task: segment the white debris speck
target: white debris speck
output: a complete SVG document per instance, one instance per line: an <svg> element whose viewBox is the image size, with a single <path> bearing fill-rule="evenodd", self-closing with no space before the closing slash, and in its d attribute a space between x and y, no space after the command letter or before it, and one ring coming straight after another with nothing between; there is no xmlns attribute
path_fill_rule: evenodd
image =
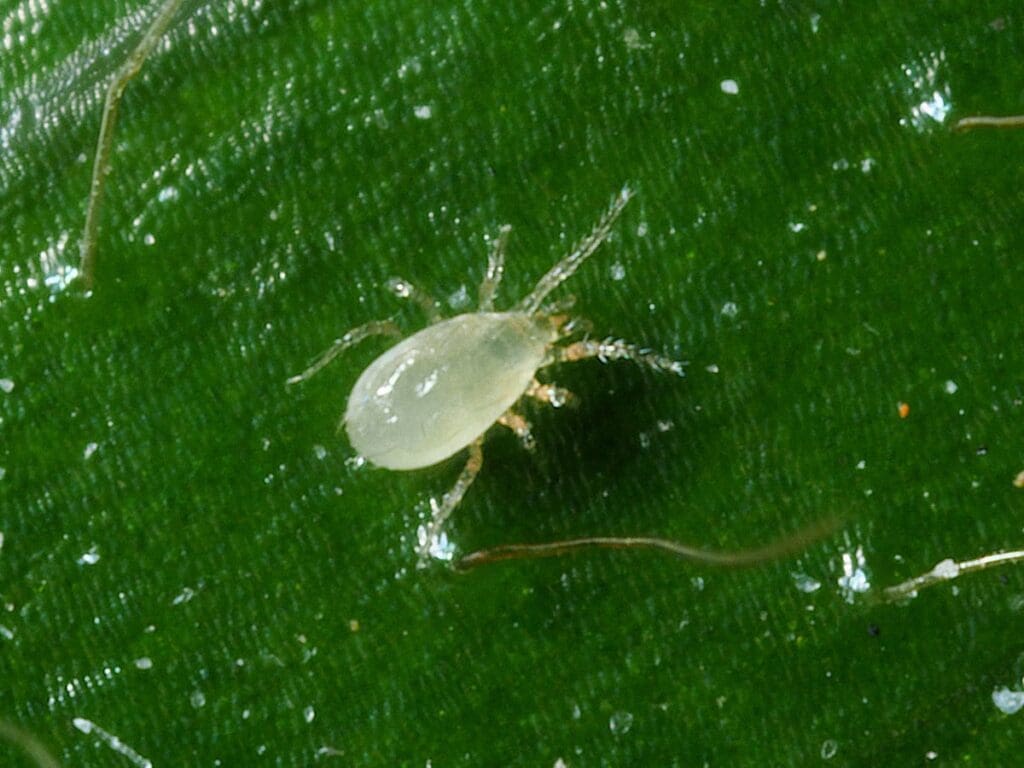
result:
<svg viewBox="0 0 1024 768"><path fill-rule="evenodd" d="M945 392L950 395L955 394L958 390L958 385L952 380L946 380L944 387Z"/></svg>
<svg viewBox="0 0 1024 768"><path fill-rule="evenodd" d="M100 561L100 557L95 544L89 550L81 555L76 561L77 564L82 565L93 565Z"/></svg>
<svg viewBox="0 0 1024 768"><path fill-rule="evenodd" d="M866 460L862 459L854 466L858 470L864 470L866 467Z"/></svg>
<svg viewBox="0 0 1024 768"><path fill-rule="evenodd" d="M306 706L303 711L303 718L306 723L312 723L314 720L316 715L315 710L313 706Z"/></svg>
<svg viewBox="0 0 1024 768"><path fill-rule="evenodd" d="M349 469L357 470L363 467L366 463L366 458L360 455L357 455L346 459L345 464Z"/></svg>
<svg viewBox="0 0 1024 768"><path fill-rule="evenodd" d="M876 162L874 158L870 157L866 157L860 161L860 168L861 172L865 174L870 173L874 166Z"/></svg>
<svg viewBox="0 0 1024 768"><path fill-rule="evenodd" d="M721 308L721 314L726 317L733 318L738 314L738 307L736 303L728 300Z"/></svg>
<svg viewBox="0 0 1024 768"><path fill-rule="evenodd" d="M806 224L802 222L796 221L788 224L790 230L795 233L800 233L806 228Z"/></svg>
<svg viewBox="0 0 1024 768"><path fill-rule="evenodd" d="M805 593L812 593L818 590L821 586L821 582L806 574L799 572L791 573L792 577L798 590Z"/></svg>
<svg viewBox="0 0 1024 768"><path fill-rule="evenodd" d="M10 629L4 625L0 625L0 636L9 641L14 639L14 632Z"/></svg>
<svg viewBox="0 0 1024 768"><path fill-rule="evenodd" d="M318 444L314 444L313 448L314 454L318 460L322 460L326 458L328 454L327 449L322 445Z"/></svg>
<svg viewBox="0 0 1024 768"><path fill-rule="evenodd" d="M1000 687L992 691L992 700L997 709L1005 714L1010 715L1014 714L1024 708L1024 692L1011 690L1006 687Z"/></svg>
<svg viewBox="0 0 1024 768"><path fill-rule="evenodd" d="M13 380L9 378L0 378L0 391L3 391L5 393L9 393L13 391L15 384Z"/></svg>
<svg viewBox="0 0 1024 768"><path fill-rule="evenodd" d="M158 194L158 202L165 202L172 201L178 199L179 195L178 189L173 186L169 186L160 190Z"/></svg>
<svg viewBox="0 0 1024 768"><path fill-rule="evenodd" d="M810 17L810 25L812 33L817 34L820 27L821 15L816 13L812 13Z"/></svg>
<svg viewBox="0 0 1024 768"><path fill-rule="evenodd" d="M87 719L80 717L75 717L72 721L74 727L82 733L88 735L94 735L110 749L126 758L137 768L152 768L152 762L138 753L119 738Z"/></svg>
<svg viewBox="0 0 1024 768"><path fill-rule="evenodd" d="M560 756L555 762L553 768L568 768L568 767L564 760Z"/></svg>
<svg viewBox="0 0 1024 768"><path fill-rule="evenodd" d="M706 366L705 370L710 373L715 374L719 373L720 370L718 364L711 364Z"/></svg>
<svg viewBox="0 0 1024 768"><path fill-rule="evenodd" d="M932 576L945 580L951 580L958 577L960 573L960 566L952 559L948 558L941 561L932 568Z"/></svg>
<svg viewBox="0 0 1024 768"><path fill-rule="evenodd" d="M195 596L195 592L192 588L185 586L179 594L174 597L172 601L172 605L179 605L190 601Z"/></svg>
<svg viewBox="0 0 1024 768"><path fill-rule="evenodd" d="M447 302L450 307L457 310L464 309L470 306L471 300L467 287L464 283L455 291L450 294L447 298Z"/></svg>
<svg viewBox="0 0 1024 768"><path fill-rule="evenodd" d="M854 553L842 553L842 574L837 581L842 595L845 601L852 604L856 595L866 592L870 589L870 582L866 570L866 560L862 547L858 546Z"/></svg>
<svg viewBox="0 0 1024 768"><path fill-rule="evenodd" d="M421 120L429 120L432 116L432 108L428 105L418 105L414 107L414 113L415 117Z"/></svg>
<svg viewBox="0 0 1024 768"><path fill-rule="evenodd" d="M619 281L623 280L626 275L626 270L624 266L621 262L614 262L609 268L609 274L612 280Z"/></svg>
<svg viewBox="0 0 1024 768"><path fill-rule="evenodd" d="M609 728L614 735L620 736L628 733L632 726L634 721L634 717L629 711L617 711L610 716L609 724Z"/></svg>
<svg viewBox="0 0 1024 768"><path fill-rule="evenodd" d="M135 667L140 670L148 670L152 668L153 664L151 658L147 657L141 657L136 659L134 663Z"/></svg>
<svg viewBox="0 0 1024 768"><path fill-rule="evenodd" d="M144 245L150 246L154 245L156 241L155 240L155 236L151 233L146 233L143 238Z"/></svg>
<svg viewBox="0 0 1024 768"><path fill-rule="evenodd" d="M94 442L89 442L86 446L83 452L84 459L88 460L95 453L98 448L98 444Z"/></svg>
<svg viewBox="0 0 1024 768"><path fill-rule="evenodd" d="M627 28L623 35L623 39L627 47L628 48L634 50L642 50L650 47L650 45L643 42L639 31L634 28Z"/></svg>
<svg viewBox="0 0 1024 768"><path fill-rule="evenodd" d="M721 81L720 86L723 93L730 95L736 95L739 91L739 85L734 79L728 79Z"/></svg>
<svg viewBox="0 0 1024 768"><path fill-rule="evenodd" d="M204 707L206 703L206 698L204 693L199 690L195 690L190 696L190 704L197 709Z"/></svg>

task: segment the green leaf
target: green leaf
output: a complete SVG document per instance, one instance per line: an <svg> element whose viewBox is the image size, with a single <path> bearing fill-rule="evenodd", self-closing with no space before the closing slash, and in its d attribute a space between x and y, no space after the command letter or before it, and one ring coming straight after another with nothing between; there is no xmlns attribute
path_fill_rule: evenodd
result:
<svg viewBox="0 0 1024 768"><path fill-rule="evenodd" d="M997 708L992 693L1022 691L1024 574L1013 567L960 577L899 606L882 602L881 589L952 559L1021 547L1022 471L1024 131L950 131L963 115L1024 113L1024 19L1018 2L850 3L290 2L187 3L122 102L99 240L96 291L87 299L73 282L103 93L158 4L0 2L0 522L0 720L30 734L67 765L277 765L454 766L1015 764L1023 716ZM513 225L499 307L511 306L592 224L625 182L638 191L609 240L565 288L598 337L614 335L688 361L686 380L595 361L550 370L550 378L579 395L577 409L526 407L538 444L531 455L500 429L485 443L484 468L448 528L458 550L593 535L661 535L718 551L751 548L835 514L845 529L790 560L743 571L711 570L652 553L600 553L492 566L463 575L415 565L416 526L458 474L461 456L427 471L394 473L358 465L338 424L351 384L388 342L371 339L301 388L283 384L348 328L391 316L412 332L424 319L385 290L396 274L435 294L453 315L483 278L489 235ZM20 746L2 743L0 763L32 765Z"/></svg>

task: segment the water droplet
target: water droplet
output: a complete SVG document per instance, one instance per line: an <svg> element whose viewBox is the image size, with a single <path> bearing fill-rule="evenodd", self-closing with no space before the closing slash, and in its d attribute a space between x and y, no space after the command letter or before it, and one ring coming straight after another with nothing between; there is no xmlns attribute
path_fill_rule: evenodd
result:
<svg viewBox="0 0 1024 768"><path fill-rule="evenodd" d="M738 313L738 307L736 303L728 300L721 308L721 314L730 318L734 318Z"/></svg>
<svg viewBox="0 0 1024 768"><path fill-rule="evenodd" d="M94 442L89 442L86 446L83 452L84 459L88 460L95 452L98 448L98 444Z"/></svg>
<svg viewBox="0 0 1024 768"><path fill-rule="evenodd" d="M190 697L190 702L193 707L198 709L204 707L206 703L206 698L203 692L199 690L195 690Z"/></svg>
<svg viewBox="0 0 1024 768"><path fill-rule="evenodd" d="M732 79L727 79L720 82L720 87L723 93L730 95L736 95L739 91L738 83Z"/></svg>
<svg viewBox="0 0 1024 768"><path fill-rule="evenodd" d="M1005 714L1010 715L1014 714L1024 708L1024 692L1010 690L1006 687L1001 687L994 690L992 694L992 699L993 703L999 710Z"/></svg>
<svg viewBox="0 0 1024 768"><path fill-rule="evenodd" d="M82 565L93 565L100 561L100 556L95 545L90 550L82 554L76 561L77 564Z"/></svg>
<svg viewBox="0 0 1024 768"><path fill-rule="evenodd" d="M429 120L432 116L432 108L428 105L418 105L414 107L414 115L421 120Z"/></svg>
<svg viewBox="0 0 1024 768"><path fill-rule="evenodd" d="M307 706L303 711L303 718L306 723L312 723L315 718L315 710L313 706Z"/></svg>
<svg viewBox="0 0 1024 768"><path fill-rule="evenodd" d="M8 378L0 378L0 391L3 391L4 393L8 393L12 392L15 386L14 381Z"/></svg>
<svg viewBox="0 0 1024 768"><path fill-rule="evenodd" d="M946 393L951 395L956 393L958 390L958 385L952 380L946 380L944 387Z"/></svg>
<svg viewBox="0 0 1024 768"><path fill-rule="evenodd" d="M828 760L835 756L838 750L838 743L832 739L828 739L822 743L820 753L822 759Z"/></svg>
<svg viewBox="0 0 1024 768"><path fill-rule="evenodd" d="M629 712L621 710L611 715L609 722L609 728L614 735L620 736L629 732L632 727L634 720L634 716Z"/></svg>
<svg viewBox="0 0 1024 768"><path fill-rule="evenodd" d="M148 657L141 657L136 659L134 663L135 667L140 670L148 670L152 668L153 664L152 660Z"/></svg>
<svg viewBox="0 0 1024 768"><path fill-rule="evenodd" d="M821 587L821 582L806 574L802 573L791 573L798 590L805 593L813 593Z"/></svg>
<svg viewBox="0 0 1024 768"><path fill-rule="evenodd" d="M625 278L626 272L624 265L620 262L614 262L609 268L609 274L612 280L619 281L623 280Z"/></svg>

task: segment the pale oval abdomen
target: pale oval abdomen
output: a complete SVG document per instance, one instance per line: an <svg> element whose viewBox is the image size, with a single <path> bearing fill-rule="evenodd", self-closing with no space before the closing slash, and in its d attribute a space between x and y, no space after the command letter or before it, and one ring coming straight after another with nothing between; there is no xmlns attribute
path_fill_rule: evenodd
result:
<svg viewBox="0 0 1024 768"><path fill-rule="evenodd" d="M345 416L345 426L353 448L374 464L399 471L429 466L453 455L486 431L526 390L555 335L549 324L525 313L465 313L428 327L396 345L376 359L358 379L350 395Z"/></svg>

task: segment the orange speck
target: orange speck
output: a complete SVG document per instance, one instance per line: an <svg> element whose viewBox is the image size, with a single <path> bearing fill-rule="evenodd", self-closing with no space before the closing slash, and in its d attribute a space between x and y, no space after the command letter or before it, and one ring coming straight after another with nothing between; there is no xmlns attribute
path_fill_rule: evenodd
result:
<svg viewBox="0 0 1024 768"><path fill-rule="evenodd" d="M907 418L910 412L910 405L904 402L898 402L898 408L899 418L903 419Z"/></svg>

